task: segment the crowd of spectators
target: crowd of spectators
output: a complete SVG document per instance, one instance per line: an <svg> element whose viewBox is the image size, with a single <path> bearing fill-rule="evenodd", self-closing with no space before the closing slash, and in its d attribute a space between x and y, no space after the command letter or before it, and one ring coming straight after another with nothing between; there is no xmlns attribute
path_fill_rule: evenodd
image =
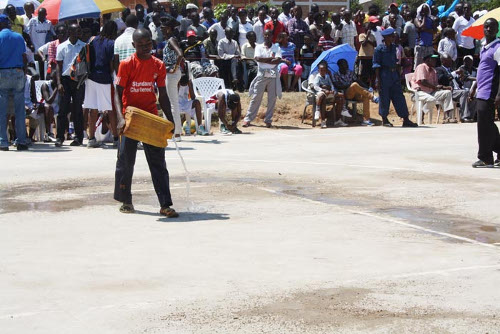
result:
<svg viewBox="0 0 500 334"><path fill-rule="evenodd" d="M133 10L127 8L113 21L109 13L98 19L85 19L62 22L55 26L48 20L46 9L41 9L34 16L35 6L29 2L24 6L25 14L19 17L14 6L7 5L2 20L2 35L7 29L21 36L25 46L21 63L13 61L4 55L0 56L0 70L22 68L25 72L22 91L25 108L22 113L17 109L21 87L0 88L0 148L7 150L10 142L16 144L18 149L26 149L33 137L39 119L43 119L47 128L42 140L54 141L57 147L70 137L72 146L81 146L86 135L89 140L87 147L98 147L105 137L117 146L118 136L113 108L114 80L121 62L134 54L133 34L136 29L148 29L151 35L154 55L163 61L167 70L166 85L175 123L175 135L179 141L182 130L180 109L197 114L199 135L208 135L201 122L200 106L192 101L193 90L189 78L208 77L222 77L228 89L215 96L225 96L227 101L237 101L241 111L238 93L246 90L272 93L269 105L274 106L275 100L283 92L300 91L300 82L308 80L308 87L316 92L317 104L314 117L321 120L321 127L327 127L326 103L332 103L335 125L346 126L345 117L353 116L346 107L345 99L363 102L363 125L371 126L370 103L380 103L376 93L381 91L380 80L374 69L374 54L389 38L396 51L396 68L400 86L405 86L405 75L412 74L411 88L417 90L426 112L438 106L444 110L446 122L474 122L474 100L477 58L482 42L461 34L482 12L474 13L470 3L459 3L448 17L439 19L437 7L423 4L416 8L394 3L384 10L373 4L366 13L361 10L354 12L344 7L331 13L313 4L305 17L301 6L287 0L278 8L262 5L257 8L238 8L230 5L217 19L210 1L203 1L200 7L189 2L184 8L148 0L148 9L138 3ZM345 43L358 52L354 70L349 69L345 60L338 62L338 72L333 73L323 63L311 74L311 66L320 53ZM76 82L71 76L72 66L83 47L89 46L91 70L85 82ZM249 106L243 126L249 126L259 108L262 95ZM230 124L222 121L221 133L240 133L234 121ZM277 86L259 77L274 72L282 85ZM20 124L27 113L30 123L25 141ZM40 89L41 99L36 97L35 82L39 80L45 80ZM273 109L268 107L265 123L270 127ZM8 48L11 40L3 39L2 49ZM456 106L460 109L459 119L452 113ZM257 87L259 82L266 86Z"/></svg>

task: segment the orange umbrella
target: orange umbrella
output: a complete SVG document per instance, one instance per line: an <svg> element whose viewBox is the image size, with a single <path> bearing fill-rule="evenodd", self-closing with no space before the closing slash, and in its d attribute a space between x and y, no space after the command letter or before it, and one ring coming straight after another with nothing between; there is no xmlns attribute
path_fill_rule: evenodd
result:
<svg viewBox="0 0 500 334"><path fill-rule="evenodd" d="M500 22L500 8L496 8L482 16L470 26L467 28L462 32L462 36L472 37L475 39L480 40L485 37L484 36L483 26L486 21L490 18L493 18Z"/></svg>

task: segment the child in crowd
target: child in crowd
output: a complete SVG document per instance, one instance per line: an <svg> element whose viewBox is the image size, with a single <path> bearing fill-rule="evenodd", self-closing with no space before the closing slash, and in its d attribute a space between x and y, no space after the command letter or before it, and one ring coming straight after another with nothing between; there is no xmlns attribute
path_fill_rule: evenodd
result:
<svg viewBox="0 0 500 334"><path fill-rule="evenodd" d="M315 59L315 51L316 49L312 41L312 40L311 36L305 34L304 39L304 44L301 49L300 52L301 63L303 68L302 77L303 80L305 80L309 77L310 73L311 66Z"/></svg>
<svg viewBox="0 0 500 334"><path fill-rule="evenodd" d="M402 76L402 82L406 81L405 80L405 75L410 73L413 72L413 50L408 47L403 48L404 56L401 60Z"/></svg>
<svg viewBox="0 0 500 334"><path fill-rule="evenodd" d="M191 118L196 114L196 118L198 127L197 134L203 136L210 134L205 130L205 128L202 124L202 120L201 105L199 100L194 99L195 93L191 82L189 79L188 75L183 75L179 82L179 110L190 114ZM185 128L185 135L188 136L190 135L190 123L187 126L187 132Z"/></svg>
<svg viewBox="0 0 500 334"><path fill-rule="evenodd" d="M438 53L441 55L446 55L448 56L455 62L457 58L457 46L455 41L456 35L456 31L452 28L444 28L443 33L444 38L441 39L438 45Z"/></svg>
<svg viewBox="0 0 500 334"><path fill-rule="evenodd" d="M327 102L334 104L334 112L339 119L335 122L335 126L347 126L340 117L343 108L345 104L345 102L343 94L337 92L334 86L329 73L328 72L328 67L326 62L321 62L318 66L318 75L314 78L313 87L317 93L316 108L316 113L320 113L321 123L321 128L327 128L327 113L326 108Z"/></svg>
<svg viewBox="0 0 500 334"><path fill-rule="evenodd" d="M331 37L332 27L331 25L326 23L323 27L322 30L323 34L319 39L318 45L318 49L322 51L326 51L332 48L336 45L333 38Z"/></svg>
<svg viewBox="0 0 500 334"><path fill-rule="evenodd" d="M360 48L358 56L359 60L358 76L363 83L364 83L371 88L375 81L375 74L372 68L373 64L373 56L375 48L377 45L376 37L371 27L372 23L367 23L365 26L366 32L359 35Z"/></svg>

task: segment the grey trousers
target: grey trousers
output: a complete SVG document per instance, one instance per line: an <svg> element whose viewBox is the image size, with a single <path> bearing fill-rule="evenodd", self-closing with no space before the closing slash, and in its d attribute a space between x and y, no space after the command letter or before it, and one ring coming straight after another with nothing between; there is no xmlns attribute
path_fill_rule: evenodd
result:
<svg viewBox="0 0 500 334"><path fill-rule="evenodd" d="M265 90L267 89L268 98L267 109L264 121L269 124L272 123L272 119L275 106L277 98L276 85L276 78L272 77L271 78L267 78L263 76L257 76L253 81L250 88L249 92L251 96L251 100L245 118L245 122L250 122L254 120L257 115L260 106L262 101Z"/></svg>
<svg viewBox="0 0 500 334"><path fill-rule="evenodd" d="M453 90L452 94L453 100L459 103L460 105L460 117L461 119L468 118L473 118L469 109L468 102L469 90L467 89L455 89L457 90Z"/></svg>

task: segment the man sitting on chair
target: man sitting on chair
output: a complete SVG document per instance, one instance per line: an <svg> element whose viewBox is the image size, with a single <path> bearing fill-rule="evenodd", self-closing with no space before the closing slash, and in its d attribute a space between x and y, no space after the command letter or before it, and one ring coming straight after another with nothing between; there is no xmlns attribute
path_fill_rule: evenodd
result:
<svg viewBox="0 0 500 334"><path fill-rule="evenodd" d="M349 70L347 61L344 59L340 59L337 63L339 68L338 72L333 74L333 83L337 89L344 91L345 98L349 100L354 100L363 102L363 115L364 119L361 125L366 126L372 126L375 124L370 121L370 100L377 104L379 100L377 96L376 98L373 93L364 88L357 82L357 78L353 71ZM349 116L342 114L344 116L351 117L346 111Z"/></svg>
<svg viewBox="0 0 500 334"><path fill-rule="evenodd" d="M438 83L444 86L449 86L453 87L452 94L453 101L460 103L460 119L468 118L472 118L469 108L468 104L469 90L466 88L462 88L463 84L460 78L463 74L463 71L460 67L457 71L452 71L451 68L453 64L453 60L448 54L441 55L441 66L436 68L438 79ZM449 122L455 122L458 120L452 119L448 119Z"/></svg>
<svg viewBox="0 0 500 334"><path fill-rule="evenodd" d="M411 82L413 88L418 91L419 101L423 102L423 110L426 114L434 108L436 104L440 104L443 108L446 118L449 119L453 113L454 107L452 97L451 87L438 84L438 79L435 67L438 56L433 54L424 56L424 62L417 66Z"/></svg>
<svg viewBox="0 0 500 334"><path fill-rule="evenodd" d="M237 128L237 124L241 117L241 109L240 96L232 90L226 89L222 89L217 91L214 95L207 100L207 103L211 103L215 104L215 108L218 112L218 115L221 123L220 128L220 132L224 135L241 134L242 132ZM229 125L226 119L226 111L231 109L232 121L231 125Z"/></svg>
<svg viewBox="0 0 500 334"><path fill-rule="evenodd" d="M317 103L316 107L317 111L319 110L321 117L321 128L327 128L326 122L327 116L326 109L327 99L331 101L335 104L335 112L339 118L335 123L335 125L340 126L348 126L340 118L341 112L345 103L344 99L343 94L339 93L336 91L330 76L327 72L328 71L327 62L321 62L318 66L318 74L314 79L313 83L313 87L317 94L316 103Z"/></svg>

